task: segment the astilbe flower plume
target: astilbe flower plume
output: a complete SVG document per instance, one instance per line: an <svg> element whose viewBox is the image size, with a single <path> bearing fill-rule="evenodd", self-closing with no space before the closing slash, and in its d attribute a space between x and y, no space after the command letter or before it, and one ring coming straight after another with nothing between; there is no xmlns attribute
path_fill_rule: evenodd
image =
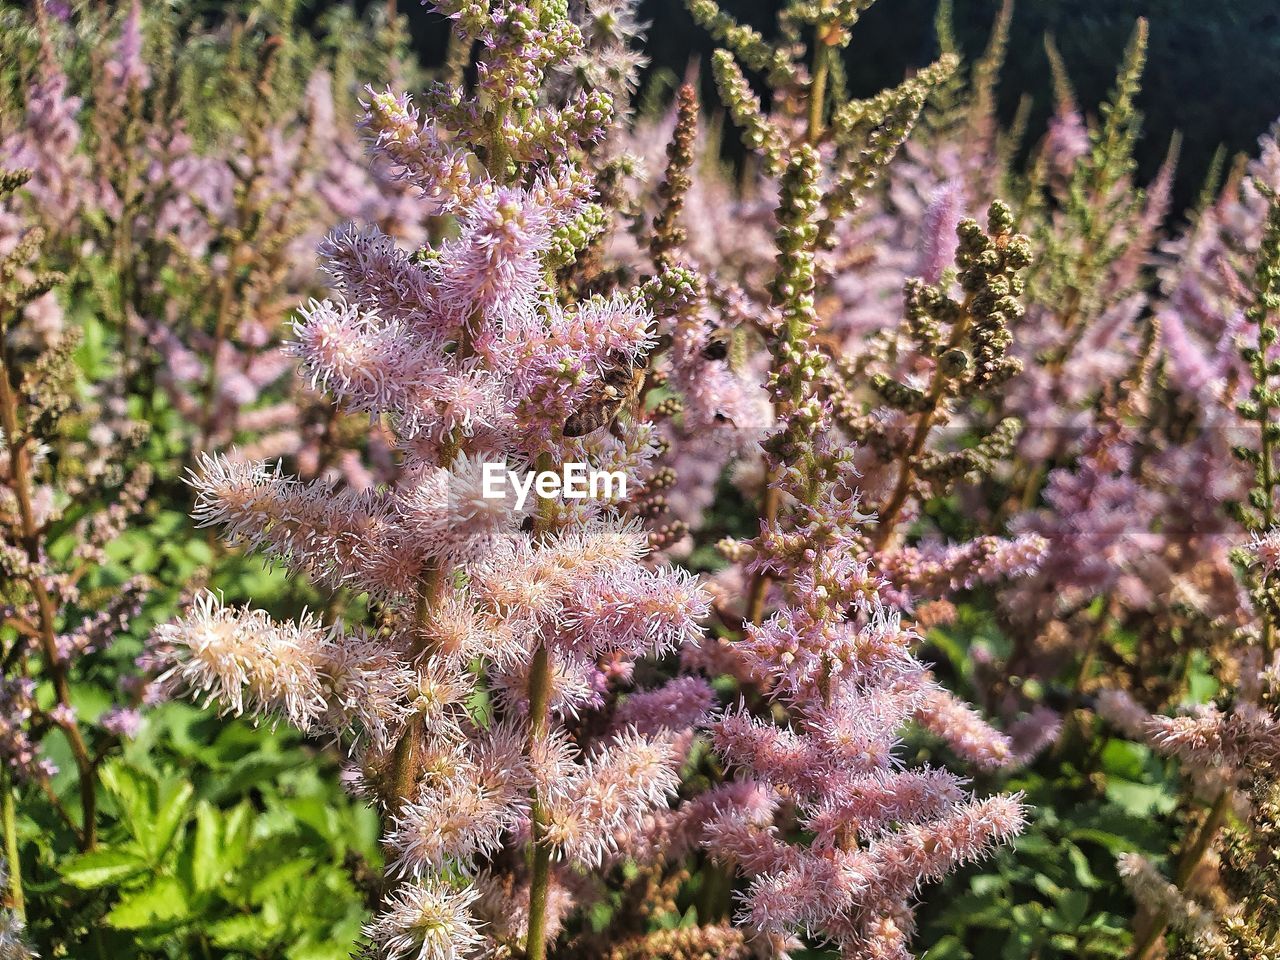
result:
<svg viewBox="0 0 1280 960"><path fill-rule="evenodd" d="M1269 913L1275 873L1269 853L1277 822L1273 780L1280 753L1280 728L1275 708L1277 691L1275 573L1270 550L1276 506L1274 404L1275 291L1280 273L1280 202L1266 179L1254 179L1244 191L1235 183L1241 209L1256 201L1255 241L1240 263L1223 248L1214 253L1216 278L1226 278L1227 295L1188 279L1173 290L1178 303L1198 302L1209 342L1224 326L1212 322L1214 312L1233 302L1241 313L1229 324L1236 328L1236 359L1245 387L1235 405L1233 432L1242 440L1231 451L1249 488L1244 502L1227 502L1238 525L1231 554L1242 586L1232 599L1242 612L1215 662L1215 670L1227 691L1218 701L1171 714L1161 709L1152 714L1129 694L1115 691L1099 698L1096 711L1111 724L1179 760L1191 800L1207 804L1207 812L1186 835L1169 880L1140 857L1121 861L1121 871L1142 909L1136 929L1135 956L1147 960L1168 945L1170 956L1234 958L1270 955L1280 941ZM1179 383L1181 389L1206 388L1211 377L1192 377ZM1185 249L1203 250L1207 240L1192 233ZM1209 229L1228 204L1223 200L1200 229ZM1175 349L1192 350L1192 343L1174 341ZM1216 858L1221 862L1216 873L1208 868ZM1265 175L1265 163L1254 168Z"/></svg>
<svg viewBox="0 0 1280 960"><path fill-rule="evenodd" d="M197 519L327 586L369 596L375 622L363 628L311 617L279 623L261 611L230 608L208 592L155 636L169 663L165 680L222 706L342 739L351 752L352 783L384 811L388 874L383 904L365 932L382 956L428 960L516 949L541 958L573 910L592 897L587 877L637 842L642 825L673 798L691 730L710 706L705 684L685 683L641 694L604 729L596 722L630 683L637 659L664 656L698 639L708 604L691 575L646 560L651 535L607 500L495 499L485 496L485 466L508 468L518 477L573 461L627 472L629 500L643 489L657 441L642 409L614 383L619 372L642 371L655 344L655 309L664 309L663 282L576 297L553 282L555 268L571 263L588 236L576 227L593 208L593 173L576 159L602 136L614 108L606 91L548 79L553 63L572 63L585 42L579 27L554 3L535 9L512 3L483 8L442 3L462 41L481 45L475 86L442 82L426 90L421 114L407 95L369 89L361 126L374 154L420 193L424 211L454 217L454 235L409 254L372 225L341 225L320 246L335 293L301 310L290 347L305 379L331 395L338 409L387 423L397 458L394 482L366 490L286 476L278 466L207 454L193 476Z"/></svg>
<svg viewBox="0 0 1280 960"><path fill-rule="evenodd" d="M787 805L808 789L800 712L788 699L816 677L843 675L845 632L812 628L795 610L794 596L830 596L832 581L859 598L842 612L863 628L896 604L921 627L950 624L975 587L997 587L997 619L1014 644L988 692L998 711L1028 711L1002 738L954 696L932 685L909 712L971 762L990 768L1027 760L1065 729L1068 752L1089 713L1075 710L1064 725L1044 701L1091 707L1126 735L1178 757L1188 778L1186 809L1208 808L1186 835L1171 876L1180 903L1209 902L1187 880L1207 873L1224 822L1248 815L1247 768L1273 759L1273 708L1257 657L1270 664L1276 603L1273 512L1275 362L1267 198L1280 184L1280 152L1269 136L1243 178L1237 166L1216 201L1208 190L1188 230L1163 240L1178 151L1176 139L1153 182L1143 185L1136 176L1137 98L1148 30L1138 22L1108 101L1094 120L1077 104L1053 42L1046 43L1058 102L1047 134L1017 166L1024 126L1002 131L995 117L995 83L1009 38L1012 4L1002 4L988 48L964 79L952 58L954 39L941 36L944 59L882 97L847 104L832 55L849 37L835 5L806 4L787 9L775 43L705 0L695 0L691 13L725 48L713 60L716 83L764 176L721 187L720 204L701 206L707 177L686 192L682 237L663 250L688 251L715 274L707 301L740 370L770 371L777 425L762 462L738 463L731 477L743 493L760 496L765 522L759 539L721 544L728 566L710 581L725 639L686 653L687 662L759 687L783 702L793 730L754 734L743 718L763 719L759 702L722 721L723 749L755 788L724 801L748 811L726 829L744 874L782 870L741 837L796 821ZM803 479L815 460L801 439L826 428L859 444L837 500L876 519L856 519L839 565L814 548L792 567L773 558L814 538ZM780 181L807 147L819 169L814 195L792 197L816 225L811 270L767 269L765 239L778 227L783 253L809 239L776 203ZM1174 951L1227 942L1173 916L1175 900L1153 895L1148 924L1137 923L1138 956L1157 956L1166 923ZM1178 710L1190 695L1186 668L1203 650L1228 693L1217 706ZM1222 916L1235 956L1266 956L1256 925L1259 898ZM760 892L758 916L782 915L781 929L804 926L795 874ZM755 762L785 777L782 813L755 775ZM1125 865L1137 892L1160 893L1150 861ZM711 503L723 461L716 461L684 500ZM812 376L820 404L803 407L795 373ZM770 525L781 515L803 532L792 543ZM802 348L786 338L795 317L807 322ZM990 202L1000 193L1021 200L1010 207ZM967 215L988 209L985 231Z"/></svg>
<svg viewBox="0 0 1280 960"><path fill-rule="evenodd" d="M920 884L980 856L1020 831L1024 815L1017 796L967 799L963 780L943 769L902 769L894 753L903 728L916 719L936 729L980 762L998 765L1011 757L1010 743L940 688L912 651L918 637L886 597L886 585L871 564L873 538L864 531L878 517L863 509L854 454L840 442L839 426L823 399L819 377L826 365L812 345L817 320L813 296L820 205L824 200L817 183L820 161L814 149L801 144L790 154L781 183L777 266L771 294L779 319L773 340L770 386L779 424L764 445L768 492L758 537L722 547L756 579L742 638L729 646L744 681L753 682L784 708L789 722L782 727L742 706L723 715L711 727L713 744L740 780L755 787L748 798L727 786L702 836L712 854L753 879L743 896L742 919L783 952L798 932L836 941L847 957L905 957L913 927L911 903ZM795 841L779 827L792 817L811 840Z"/></svg>
<svg viewBox="0 0 1280 960"><path fill-rule="evenodd" d="M896 173L911 161L912 132L933 122L925 104L954 82L959 63L952 50L898 86L866 100L845 100L830 87L841 82L833 60L848 39L849 15L840 5L797 5L782 15L783 35L792 39L776 46L709 2L691 3L691 13L727 48L717 53L714 68L722 96L766 175L738 192L726 187L716 206L700 204L710 178L698 176L684 197L688 206L678 241L662 248L686 252L713 273L704 310L735 370L749 378L766 378L773 363L761 347L777 337L786 321L774 291L795 281L768 270L768 237L778 227L776 174L805 147L815 148L819 167L812 278L812 330L805 354L793 359L812 366L818 385L815 400L827 406L833 430L857 447L855 463L866 512L879 515L868 525L856 555L883 574L883 600L909 608L1035 573L1049 549L1043 536L1030 532L1019 537L1000 519L975 508L974 525L983 533L957 543L932 526L927 509L949 496L981 500L975 491L1003 469L1021 433L1022 420L988 413L1021 372L1010 332L1021 321L1032 245L1016 232L1014 212L1006 204L989 204L987 229L966 214L989 187L987 157L966 156L964 172L929 181L917 204L908 208ZM709 451L713 433L672 438L672 451L681 458L687 448L700 457L700 470L676 470L677 503L690 504L699 513L715 498L722 463L737 457L730 476L745 495L759 497L765 517L772 516L779 498L768 482L771 472L749 443L745 448ZM731 551L733 565L717 574L718 605L730 619L759 620L773 580L767 568L746 571L750 556ZM767 113L751 93L745 71L757 73L771 90L773 110ZM801 62L803 28L821 39L812 49L812 63ZM774 417L752 411L749 422L756 433ZM976 195L969 181L986 184ZM986 61L974 73L994 71Z"/></svg>

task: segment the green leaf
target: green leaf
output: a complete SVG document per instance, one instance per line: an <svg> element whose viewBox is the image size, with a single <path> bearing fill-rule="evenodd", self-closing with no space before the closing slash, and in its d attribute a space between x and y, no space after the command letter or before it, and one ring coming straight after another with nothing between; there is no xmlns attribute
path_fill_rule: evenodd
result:
<svg viewBox="0 0 1280 960"><path fill-rule="evenodd" d="M303 859L294 858L273 867L255 881L250 889L249 894L252 902L261 903L282 891L292 883L302 878L315 869L315 864Z"/></svg>
<svg viewBox="0 0 1280 960"><path fill-rule="evenodd" d="M263 947L274 940L278 932L278 927L274 926L261 917L254 915L240 915L209 924L207 930L214 945L226 949L238 949L246 951L262 951Z"/></svg>
<svg viewBox="0 0 1280 960"><path fill-rule="evenodd" d="M1101 885L1101 881L1094 875L1083 852L1073 844L1067 844L1067 852L1073 871L1074 879L1077 886L1084 889L1096 889Z"/></svg>
<svg viewBox="0 0 1280 960"><path fill-rule="evenodd" d="M1177 806L1177 798L1162 786L1130 782L1123 780L1113 779L1108 781L1106 788L1106 796L1129 813L1140 815L1152 813L1169 813Z"/></svg>
<svg viewBox="0 0 1280 960"><path fill-rule="evenodd" d="M289 960L350 960L353 948L351 942L323 942L300 944L290 949L286 955Z"/></svg>
<svg viewBox="0 0 1280 960"><path fill-rule="evenodd" d="M205 801L200 801L195 810L195 831L190 846L190 879L192 888L197 891L209 890L220 882L224 873L221 848L222 826L218 811Z"/></svg>
<svg viewBox="0 0 1280 960"><path fill-rule="evenodd" d="M241 866L246 859L252 826L253 810L247 799L223 815L223 833L221 859L226 869L234 870Z"/></svg>
<svg viewBox="0 0 1280 960"><path fill-rule="evenodd" d="M106 920L109 925L118 929L139 930L156 927L170 927L189 916L190 909L181 886L173 877L163 877L144 889L127 895L108 913Z"/></svg>
<svg viewBox="0 0 1280 960"><path fill-rule="evenodd" d="M1141 744L1115 739L1110 739L1101 753L1101 767L1110 776L1121 777L1127 780L1140 781L1145 779L1146 764L1151 754L1149 749Z"/></svg>
<svg viewBox="0 0 1280 960"><path fill-rule="evenodd" d="M1001 960L1028 960L1032 955L1035 944L1035 936L1029 931L1025 929L1015 929L1009 936L1000 955Z"/></svg>
<svg viewBox="0 0 1280 960"><path fill-rule="evenodd" d="M959 939L952 935L947 935L942 937L922 955L921 960L968 960L971 956Z"/></svg>
<svg viewBox="0 0 1280 960"><path fill-rule="evenodd" d="M190 783L182 780L170 779L159 787L155 818L148 831L139 838L150 856L158 862L170 846L179 828L185 821L194 790Z"/></svg>
<svg viewBox="0 0 1280 960"><path fill-rule="evenodd" d="M1201 704L1209 702L1220 692L1221 686L1217 678L1213 675L1211 662L1198 650L1192 660L1193 665L1187 680L1187 697L1193 703Z"/></svg>
<svg viewBox="0 0 1280 960"><path fill-rule="evenodd" d="M213 552L209 545L202 540L195 539L191 539L184 546L186 553L197 566L208 566L213 560Z"/></svg>
<svg viewBox="0 0 1280 960"><path fill-rule="evenodd" d="M158 788L155 779L122 762L109 762L102 767L99 774L102 784L115 800L122 816L133 837L141 843L151 831L156 808Z"/></svg>
<svg viewBox="0 0 1280 960"><path fill-rule="evenodd" d="M290 798L284 805L298 822L313 831L318 839L330 842L336 847L342 846L343 832L338 813L325 797L318 796Z"/></svg>
<svg viewBox="0 0 1280 960"><path fill-rule="evenodd" d="M1064 926L1068 928L1077 928L1084 920L1087 912L1089 899L1087 894L1078 890L1067 890L1057 902L1057 915Z"/></svg>
<svg viewBox="0 0 1280 960"><path fill-rule="evenodd" d="M1017 838L1015 842L1017 851L1020 857L1032 856L1037 857L1052 858L1056 856L1057 852L1055 845L1043 835L1034 833L1028 833Z"/></svg>
<svg viewBox="0 0 1280 960"><path fill-rule="evenodd" d="M62 866L61 874L67 882L82 889L93 889L122 881L145 870L148 865L143 857L126 849L114 849L108 848L88 852L75 857Z"/></svg>
<svg viewBox="0 0 1280 960"><path fill-rule="evenodd" d="M588 919L592 929L598 933L605 931L613 920L614 910L608 903L598 901L589 908Z"/></svg>
<svg viewBox="0 0 1280 960"><path fill-rule="evenodd" d="M292 753L284 755L251 755L243 758L235 763L226 779L219 783L212 793L211 799L216 801L224 798L242 796L248 789L269 780L274 780L282 773L303 764L306 758L302 754Z"/></svg>
<svg viewBox="0 0 1280 960"><path fill-rule="evenodd" d="M1083 828L1071 831L1071 837L1075 840L1097 844L1113 854L1130 851L1136 849L1138 845L1133 838L1120 835L1106 830L1091 828Z"/></svg>
<svg viewBox="0 0 1280 960"><path fill-rule="evenodd" d="M1048 877L1043 874L1037 874L1033 880L1033 884L1037 890L1044 894L1051 899L1056 899L1062 896L1064 892L1062 888Z"/></svg>
<svg viewBox="0 0 1280 960"><path fill-rule="evenodd" d="M996 874L980 874L973 877L970 883L970 888L974 894L982 896L994 896L1005 884L1004 879Z"/></svg>

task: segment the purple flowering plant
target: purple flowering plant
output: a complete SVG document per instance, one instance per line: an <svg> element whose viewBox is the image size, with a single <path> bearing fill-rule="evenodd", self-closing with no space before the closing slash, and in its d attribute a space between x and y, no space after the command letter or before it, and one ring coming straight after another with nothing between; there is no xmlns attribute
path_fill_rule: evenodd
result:
<svg viewBox="0 0 1280 960"><path fill-rule="evenodd" d="M664 107L640 95L645 25L629 0L440 0L452 41L439 70L413 67L394 3L360 27L334 12L323 56L287 4L247 5L214 22L178 6L35 3L3 41L17 85L0 114L0 361L0 721L6 873L0 955L461 958L1112 957L1241 960L1274 954L1275 719L1277 304L1277 143L1215 180L1184 224L1169 217L1178 146L1145 186L1133 160L1148 25L1139 20L1098 116L1081 107L1051 39L1055 109L1040 140L998 122L997 88L1014 10L1004 3L982 55L965 65L941 4L936 60L868 98L850 95L843 59L866 0L791 0L768 37L708 0L687 3L713 43L714 104L687 82ZM739 131L748 160L726 170L718 136Z"/></svg>

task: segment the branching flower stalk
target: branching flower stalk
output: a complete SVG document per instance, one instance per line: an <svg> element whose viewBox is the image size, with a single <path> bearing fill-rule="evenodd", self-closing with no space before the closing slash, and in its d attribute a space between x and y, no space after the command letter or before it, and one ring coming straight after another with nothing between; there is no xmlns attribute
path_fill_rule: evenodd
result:
<svg viewBox="0 0 1280 960"><path fill-rule="evenodd" d="M113 746L136 732L138 717L130 702L111 707L94 717L80 717L71 684L92 669L94 655L106 649L139 611L146 584L138 577L104 587L94 582L105 561L105 550L139 509L152 475L145 464L125 472L145 434L110 404L94 399L92 388L82 385L72 354L77 339L69 334L50 342L46 332L33 330L23 311L63 282L62 274L44 268L44 230L25 226L15 212L18 189L33 181L29 170L0 173L0 218L6 229L0 260L0 641L0 705L0 763L3 767L5 854L12 868L13 906L21 913L21 876L14 816L15 791L40 793L40 803L51 808L82 850L92 850L97 840L97 772ZM52 781L58 769L44 753L44 740L58 735L66 740L75 769L78 816L72 814Z"/></svg>
<svg viewBox="0 0 1280 960"><path fill-rule="evenodd" d="M1276 444L1280 437L1278 378L1280 366L1274 356L1276 343L1280 336L1275 322L1280 310L1280 199L1271 187L1256 180L1254 184L1267 202L1267 212L1250 287L1254 294L1254 301L1245 313L1245 320L1256 329L1255 342L1242 348L1241 355L1253 378L1248 397L1237 405L1237 412L1244 420L1257 424L1258 436L1256 448L1241 445L1232 452L1253 469L1253 483L1248 495L1248 503L1237 512L1246 531L1257 541L1272 535L1276 525L1276 496L1280 482L1276 462ZM1274 568L1264 563L1255 573L1252 598L1261 618L1261 644L1265 663L1271 663L1276 653L1276 623L1280 621L1280 581Z"/></svg>
<svg viewBox="0 0 1280 960"><path fill-rule="evenodd" d="M953 735L982 728L976 717L944 696L910 650L916 636L880 598L883 585L861 558L862 526L873 517L861 511L851 453L843 445L818 392L825 362L814 346L813 275L820 197L816 187L817 155L806 145L796 151L782 178L779 212L777 301L782 318L771 390L783 418L764 449L787 509L772 521L762 518L759 536L733 548L776 575L782 595L773 614L730 647L749 675L786 711L783 727L740 706L713 724L713 743L738 777L720 788L703 842L716 857L750 878L741 920L758 931L776 953L798 946L801 932L834 941L848 958L906 957L913 928L910 903L918 884L979 856L1020 832L1023 816L1018 796L969 800L956 777L939 769L901 769L893 759L897 732L916 715L944 715Z"/></svg>
<svg viewBox="0 0 1280 960"><path fill-rule="evenodd" d="M907 444L900 450L897 477L891 492L877 511L878 528L871 547L878 553L887 546L897 527L898 516L919 479L922 465L941 477L957 468L933 457L928 465L921 462L932 429L951 397L969 395L1002 383L1021 369L1021 362L1005 355L1012 338L1008 328L1022 316L1023 272L1031 260L1028 238L1013 234L1012 211L998 201L989 208L987 237L974 220L963 221L958 227L957 263L963 302L950 301L944 292L919 285L909 286L906 296L909 318L921 335L921 352L934 352L938 358L924 394L881 374L875 382L877 389L889 403L899 403L916 417ZM1015 420L1005 420L994 430L995 448L984 453L989 457L1005 446L1021 425ZM950 324L946 340L940 343L935 325ZM962 470L978 464L959 464Z"/></svg>
<svg viewBox="0 0 1280 960"><path fill-rule="evenodd" d="M480 46L474 82L436 83L425 90L422 115L407 96L369 90L362 127L376 156L419 190L424 208L457 224L455 235L409 254L373 226L343 225L321 244L336 296L303 307L292 345L307 377L350 413L364 413L390 425L399 459L394 483L364 492L286 477L264 465L205 455L196 478L198 518L308 574L319 585L367 595L373 621L362 629L304 619L285 624L203 595L187 616L156 634L171 663L167 679L232 709L285 717L302 730L327 731L349 744L355 782L384 812L390 868L379 911L365 930L375 949L388 958L465 956L480 950L543 958L558 939L577 902L594 897L589 869L605 875L616 860L650 843L643 824L665 811L696 724L711 706L707 684L685 682L620 701L638 658L665 655L697 639L707 603L689 574L645 560L651 537L621 512L643 489L659 447L637 389L656 344L654 326L681 310L694 287L674 265L645 282L583 297L557 280L601 229L590 157L616 113L612 94L560 73L584 51L584 29L561 4L441 4L463 43ZM538 495L537 506L486 494L485 474L496 465L518 477L559 471L570 462L618 471L628 479L627 491L581 501Z"/></svg>
<svg viewBox="0 0 1280 960"><path fill-rule="evenodd" d="M1261 855L1275 829L1274 772L1280 757L1280 723L1274 710L1277 685L1274 636L1280 605L1276 603L1275 505L1277 490L1274 443L1280 436L1274 413L1280 401L1272 385L1280 370L1274 349L1279 335L1273 321L1280 306L1280 197L1270 185L1254 180L1252 186L1266 203L1252 274L1240 277L1240 283L1253 294L1243 318L1257 332L1237 349L1252 379L1236 413L1257 429L1256 444L1237 444L1232 453L1253 472L1247 503L1237 504L1235 513L1251 541L1235 553L1252 601L1256 629L1241 630L1242 649L1236 651L1241 688L1227 710L1213 705L1187 717L1149 717L1141 727L1158 749L1178 757L1191 771L1216 768L1218 787L1205 817L1182 849L1171 884L1162 880L1150 865L1131 863L1129 873L1138 878L1150 873L1157 879L1134 883L1133 891L1143 909L1132 952L1134 960L1156 957L1170 928L1182 934L1171 955L1183 960L1239 960L1266 955L1276 948L1278 932L1269 918L1274 872L1271 856ZM1218 846L1242 799L1249 811L1242 824L1230 832L1228 887L1238 906L1218 917L1198 906L1192 886L1208 855ZM1124 717L1123 695L1116 694L1106 713Z"/></svg>
<svg viewBox="0 0 1280 960"><path fill-rule="evenodd" d="M817 231L795 260L805 263L802 289L781 257L766 290L756 292L750 276L743 283L768 345L775 415L786 418L791 397L777 388L779 368L792 361L788 336L801 337L818 387L814 402L827 408L842 438L857 444L862 495L873 504L876 526L859 535L858 557L885 574L884 600L896 605L931 601L984 582L1025 575L1036 567L1045 544L1038 536L1004 538L997 533L962 544L908 542L905 533L929 500L983 479L1008 457L1021 425L1017 417L1002 417L989 426L982 421L1020 365L1009 353L1012 327L1022 315L1030 242L1014 233L1012 212L1001 202L988 208L989 232L960 214L957 189L939 189L924 212L922 278L901 283L904 318L888 318L883 307L891 292L872 291L880 331L861 340L840 330L843 300L858 288L845 274L846 238L853 256L862 256L863 206L884 202L876 188L917 123L931 94L946 85L959 63L949 52L896 87L864 100L849 100L833 109L816 144L809 144L805 97L811 89L797 30L808 24L838 52L863 4L795 4L782 11L782 42L775 48L707 1L690 5L695 17L728 47L713 57L716 78L729 111L768 174L783 174L806 148L815 164L812 222ZM957 713L923 711L930 728L978 762L1013 762L1017 754L1007 740L952 701ZM730 543L725 556L745 567L748 579L742 622L759 626L777 584L771 564ZM766 527L772 524L782 501L775 464L765 467L760 516ZM772 92L772 110L766 114L747 81L743 67L761 72ZM805 296L803 331L789 329L782 313L790 295ZM790 214L781 206L775 219L782 256L792 256ZM971 430L977 443L958 446L941 426ZM1040 722L1040 744L1053 725Z"/></svg>
<svg viewBox="0 0 1280 960"><path fill-rule="evenodd" d="M57 612L41 572L43 562L41 527L35 508L32 460L39 437L34 432L40 412L30 410L24 418L17 393L20 370L12 353L10 328L22 308L50 290L63 279L56 273L41 273L24 282L19 275L38 251L44 233L34 229L25 234L0 266L0 288L4 289L0 303L0 426L4 432L4 452L7 469L6 486L16 510L16 545L24 551L28 572L24 579L34 601L36 620L33 625L48 668L59 707L72 711L66 661L58 649ZM96 815L94 761L75 721L62 726L78 770L81 810L80 832L82 848L91 849L95 843ZM0 199L6 198L30 179L29 171L6 171L0 174ZM30 390L35 385L26 383L23 389Z"/></svg>
<svg viewBox="0 0 1280 960"><path fill-rule="evenodd" d="M997 387L1017 368L1004 354L1028 256L1027 239L1013 236L1008 208L992 206L989 233L971 220L952 219L939 233L959 231L959 266L972 326L950 295L950 278L909 284L902 341L921 341L908 363L857 368L830 342L819 300L839 277L839 238L910 132L931 90L956 66L950 56L878 97L837 105L826 123L826 98L808 100L821 90L862 4L789 4L781 15L781 43L774 47L705 0L691 4L692 13L728 48L717 52L712 63L725 105L770 178L777 176L773 272L767 287L735 293L757 310L768 351L768 386L775 422L764 444L759 535L720 545L736 576L727 583L746 583L740 636L722 612L728 634L703 665L740 681L745 702L712 724L713 745L734 777L706 798L715 810L702 841L717 859L750 880L740 918L766 948L781 955L802 945L801 936L833 941L847 958L906 957L913 926L909 904L917 884L1001 843L1021 829L1022 813L1016 796L971 801L946 772L896 767L893 757L898 730L914 720L946 738L966 759L989 768L1015 761L1011 743L940 687L911 651L918 638L897 607L920 592L933 598L969 576L996 576L1035 564L1036 542L1007 546L995 538L954 547L955 557L874 538L858 484L860 460L875 459L877 497L900 451L896 437L875 428L900 414L915 425L928 392L907 381L940 368L934 416L925 416L910 469L929 470L928 485L910 474L886 527L898 529L905 504L987 468L1007 449L1015 429L1006 424L971 451L924 450L932 422L952 395ZM877 419L853 384L871 370L869 379L890 413ZM760 73L772 92L772 111L766 115L746 79L743 68ZM811 77L800 38L805 25L828 51L815 52ZM936 860L907 852L917 845L942 854ZM867 445L871 458L850 446L849 436ZM716 305L730 318L730 296Z"/></svg>
<svg viewBox="0 0 1280 960"><path fill-rule="evenodd" d="M755 31L736 22L711 0L696 0L688 5L695 19L728 48L715 52L712 69L729 113L742 130L747 147L758 153L767 172L780 175L807 146L811 162L826 167L815 190L815 230L808 259L835 246L835 227L854 209L895 155L921 113L928 92L956 68L955 56L946 56L899 86L867 100L850 100L835 109L826 123L826 83L836 56L850 41L849 31L868 2L792 2L779 13L783 45L773 48ZM746 621L759 624L771 580L766 570L755 576L747 598ZM763 74L773 96L773 113L767 116L738 64ZM769 482L762 493L760 516L771 523L780 507L776 483ZM784 261L779 258L779 270L769 291L776 310L783 301L779 296L795 278L786 275ZM803 64L805 46L799 39L803 27L811 29L812 71ZM818 318L810 304L808 338L811 342ZM795 317L781 321L790 324L785 336L799 335ZM812 301L815 278L811 275L809 297ZM780 222L780 231L792 229Z"/></svg>

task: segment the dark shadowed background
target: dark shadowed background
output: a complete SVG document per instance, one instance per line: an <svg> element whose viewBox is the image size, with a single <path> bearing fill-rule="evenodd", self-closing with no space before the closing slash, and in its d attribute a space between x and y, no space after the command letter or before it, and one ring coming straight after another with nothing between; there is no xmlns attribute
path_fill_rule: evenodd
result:
<svg viewBox="0 0 1280 960"><path fill-rule="evenodd" d="M1175 129L1185 134L1174 209L1188 206L1198 193L1217 147L1252 152L1257 139L1280 114L1280 0L1016 0L1009 53L1001 85L1001 110L1008 121L1024 91L1035 99L1031 135L1041 130L1051 105L1050 79L1042 38L1051 32L1066 62L1080 102L1091 111L1109 90L1124 45L1139 15L1151 20L1149 62L1140 104L1146 118L1139 154L1143 174L1149 177L1161 161ZM872 92L901 78L908 67L923 65L936 54L933 22L938 0L879 0L858 23L845 56L851 89L856 95ZM692 23L681 0L642 0L643 15L651 24L647 46L653 70L682 74L691 60L705 61L713 47L704 33ZM985 46L1000 0L954 0L955 30L965 55L975 58ZM415 47L428 62L439 59L445 35L440 22L415 0L398 0L401 11L410 15ZM720 0L724 8L767 33L771 31L777 4L768 0Z"/></svg>

